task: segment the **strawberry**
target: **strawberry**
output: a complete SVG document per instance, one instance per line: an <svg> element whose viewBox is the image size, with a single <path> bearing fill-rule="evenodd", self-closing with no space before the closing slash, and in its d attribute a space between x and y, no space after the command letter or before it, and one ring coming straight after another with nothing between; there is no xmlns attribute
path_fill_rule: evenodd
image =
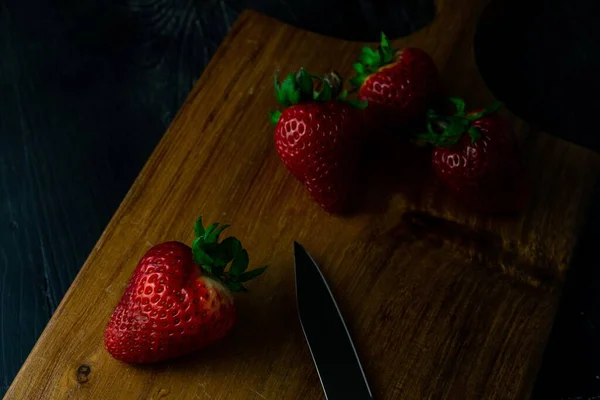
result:
<svg viewBox="0 0 600 400"><path fill-rule="evenodd" d="M464 100L454 98L450 99L456 106L456 113L451 116L442 116L430 110L428 117L428 133L419 136L419 138L434 145L432 160L433 169L441 182L449 191L456 195L470 207L474 207L480 211L496 213L513 212L522 208L527 195L525 188L524 170L518 149L517 140L508 122L497 113L501 105L498 101L485 109L466 113Z"/></svg>
<svg viewBox="0 0 600 400"><path fill-rule="evenodd" d="M367 106L363 102L345 101L345 93L339 96L342 83L340 76L333 72L322 78L307 73L303 68L296 74L289 74L281 85L275 77L275 93L280 104L286 108L282 111L273 111L270 118L275 125L274 142L280 158L291 173L306 186L311 196L329 213L339 213L347 211L349 200L354 185L362 143L362 107ZM313 79L318 79L321 87L319 91L313 91Z"/></svg>
<svg viewBox="0 0 600 400"><path fill-rule="evenodd" d="M249 261L248 255L237 238L229 237L219 243L219 234L229 226L214 224L204 229L201 217L195 224L195 237L192 248L180 242L165 242L152 247L139 262L105 330L104 340L107 351L116 359L128 363L151 363L180 356L207 346L219 339L230 331L236 319L236 313L232 291L245 291L243 283L261 274L267 267L246 271ZM232 263L226 272L225 267Z"/></svg>
<svg viewBox="0 0 600 400"><path fill-rule="evenodd" d="M392 48L386 36L382 33L380 46L377 51L365 46L359 60L353 65L357 75L349 81L358 92L360 100L368 102L368 117L372 125L397 130L420 120L424 118L428 109L437 98L441 88L439 73L433 60L426 52L418 48L407 47L397 51Z"/></svg>

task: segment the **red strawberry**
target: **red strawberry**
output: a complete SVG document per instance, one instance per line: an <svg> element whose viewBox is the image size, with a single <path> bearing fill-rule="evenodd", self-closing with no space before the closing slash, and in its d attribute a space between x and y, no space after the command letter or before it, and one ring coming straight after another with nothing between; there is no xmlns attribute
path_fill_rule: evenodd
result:
<svg viewBox="0 0 600 400"><path fill-rule="evenodd" d="M434 171L444 186L471 207L475 207L480 211L499 213L517 211L523 207L526 197L524 170L518 149L516 138L508 122L497 113L501 103L495 103L486 109L465 113L465 103L460 99L450 99L456 105L457 111L454 116L441 116L432 111L429 112L428 133L418 136L422 139L435 145L432 159Z"/></svg>
<svg viewBox="0 0 600 400"><path fill-rule="evenodd" d="M359 99L370 103L367 109L371 124L394 129L402 128L407 124L411 124L425 117L427 110L437 98L440 91L440 77L435 64L431 57L423 50L409 47L396 51L391 46L386 36L382 33L381 44L377 52L369 47L364 47L359 61L354 64L354 68L358 75L349 81L355 88L359 89Z"/></svg>
<svg viewBox="0 0 600 400"><path fill-rule="evenodd" d="M112 315L105 331L104 340L106 349L115 359L128 363L150 363L177 357L210 345L230 331L235 321L236 315L232 291L245 291L242 283L260 275L266 267L245 272L249 262L248 255L237 238L229 237L219 243L218 238L227 225L212 224L205 230L200 217L195 226L196 237L192 248L180 242L166 242L152 247L140 261L124 293ZM230 268L225 272L225 267L231 262Z"/></svg>
<svg viewBox="0 0 600 400"><path fill-rule="evenodd" d="M337 98L341 84L340 76L334 73L322 78L307 74L303 68L296 74L290 74L281 84L275 79L276 96L281 105L287 108L282 112L277 111L272 113L272 122L276 124L274 140L279 157L294 176L305 185L313 198L328 212L337 213L346 211L354 184L362 142L362 111L356 106L361 104L343 101ZM321 91L313 92L313 78L318 78L321 82Z"/></svg>

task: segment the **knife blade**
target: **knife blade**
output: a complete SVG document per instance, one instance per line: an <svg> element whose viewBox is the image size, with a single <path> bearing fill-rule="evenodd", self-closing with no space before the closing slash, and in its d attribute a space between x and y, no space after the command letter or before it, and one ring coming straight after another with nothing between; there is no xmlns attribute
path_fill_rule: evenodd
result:
<svg viewBox="0 0 600 400"><path fill-rule="evenodd" d="M322 385L327 400L374 399L349 332L339 308L327 283L317 264L299 243L294 242L294 250L297 304L300 322Z"/></svg>

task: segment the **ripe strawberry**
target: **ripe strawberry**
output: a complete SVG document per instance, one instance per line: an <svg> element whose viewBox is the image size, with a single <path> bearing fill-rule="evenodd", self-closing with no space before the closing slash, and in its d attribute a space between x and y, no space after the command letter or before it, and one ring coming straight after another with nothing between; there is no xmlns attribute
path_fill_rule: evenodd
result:
<svg viewBox="0 0 600 400"><path fill-rule="evenodd" d="M291 74L280 84L275 78L275 88L276 96L280 104L286 107L283 112L276 111L271 114L272 123L276 124L274 140L279 157L294 176L305 185L313 198L328 212L337 213L346 211L354 184L362 142L362 112L359 108L367 105L360 102L345 101L338 97L341 86L341 78L336 73L332 73L323 78L307 74L303 68L296 74ZM313 81L316 77L321 83L321 91L313 91Z"/></svg>
<svg viewBox="0 0 600 400"><path fill-rule="evenodd" d="M236 315L232 291L246 291L242 283L262 274L266 266L246 272L249 261L248 255L237 238L229 237L219 243L219 235L228 225L211 224L205 231L200 217L195 226L196 237L192 248L180 242L166 242L152 247L140 261L124 293L112 315L105 331L104 340L106 349L115 359L128 363L150 363L177 357L210 345L230 331L235 321ZM226 266L231 262L231 266L225 271Z"/></svg>
<svg viewBox="0 0 600 400"><path fill-rule="evenodd" d="M508 122L497 113L501 105L497 102L486 109L465 113L465 103L460 99L449 99L456 105L457 113L451 116L441 116L430 110L428 117L428 132L418 137L436 146L432 156L433 169L441 182L448 190L455 194L470 207L474 207L480 211L496 213L513 212L522 208L527 197L524 170L518 149L516 138Z"/></svg>
<svg viewBox="0 0 600 400"><path fill-rule="evenodd" d="M439 74L435 64L431 57L422 49L407 47L397 51L392 48L386 36L382 32L381 43L377 51L368 47L364 47L359 61L353 65L357 75L349 81L358 90L360 100L370 103L367 110L370 123L375 126L393 129L403 128L408 124L414 123L425 117L427 111L437 99L441 87Z"/></svg>

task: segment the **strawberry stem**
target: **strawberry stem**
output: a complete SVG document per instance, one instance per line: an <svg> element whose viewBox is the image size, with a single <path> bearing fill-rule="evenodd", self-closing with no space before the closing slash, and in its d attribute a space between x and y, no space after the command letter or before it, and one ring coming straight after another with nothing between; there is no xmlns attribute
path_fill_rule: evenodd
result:
<svg viewBox="0 0 600 400"><path fill-rule="evenodd" d="M276 74L274 77L274 83L275 95L280 105L287 108L300 103L309 101L322 102L326 102L340 100L359 108L367 107L367 103L354 100L346 100L347 91L342 91L343 83L343 79L337 72L333 71L321 77L317 75L309 74L304 68L300 68L296 73L290 73L280 84ZM270 112L270 119L273 124L277 124L281 116L281 111L276 110ZM314 80L318 81L316 86Z"/></svg>
<svg viewBox="0 0 600 400"><path fill-rule="evenodd" d="M230 225L219 225L217 222L204 229L202 217L199 217L194 227L195 237L192 246L192 251L194 260L206 273L219 280L229 287L230 290L235 292L248 291L242 284L260 275L266 270L267 266L263 266L253 270L247 271L249 263L249 257L247 252L242 246L241 242L236 237L228 237L219 243L219 235ZM226 269L229 264L229 269Z"/></svg>
<svg viewBox="0 0 600 400"><path fill-rule="evenodd" d="M472 122L498 112L503 103L495 102L480 112L470 113L465 112L466 107L464 100L457 98L448 99L455 105L456 111L454 115L446 116L439 115L433 110L429 110L427 116L427 132L422 134L417 135L417 138L438 147L442 147L451 146L459 142L463 135L468 134L471 139L471 143L474 143L481 138L482 134L476 127L472 126Z"/></svg>
<svg viewBox="0 0 600 400"><path fill-rule="evenodd" d="M363 48L358 61L353 64L354 69L357 75L349 81L356 91L361 87L367 77L378 70L383 66L389 64L394 60L396 52L392 47L386 35L382 31L380 44L377 50L374 50L368 46Z"/></svg>
<svg viewBox="0 0 600 400"><path fill-rule="evenodd" d="M331 94L332 98L338 98L342 92L343 80L339 73L333 71L326 74L323 78L324 86L328 86L331 90Z"/></svg>

